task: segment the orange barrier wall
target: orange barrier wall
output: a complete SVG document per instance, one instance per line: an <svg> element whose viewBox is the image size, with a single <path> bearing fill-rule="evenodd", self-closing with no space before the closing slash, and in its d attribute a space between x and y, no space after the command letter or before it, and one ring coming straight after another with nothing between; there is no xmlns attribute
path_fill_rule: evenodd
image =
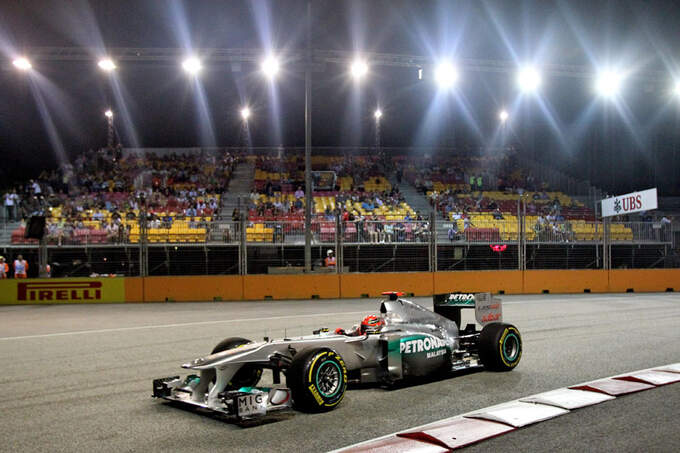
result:
<svg viewBox="0 0 680 453"><path fill-rule="evenodd" d="M338 274L316 274L314 275L249 275L243 277L243 299L248 300L261 300L266 298L279 299L309 299L314 297L325 298L340 298Z"/></svg>
<svg viewBox="0 0 680 453"><path fill-rule="evenodd" d="M527 294L537 294L546 291L550 293L581 293L587 290L594 293L598 293L609 292L608 273L606 270L532 270L523 272L523 287L521 292Z"/></svg>
<svg viewBox="0 0 680 453"><path fill-rule="evenodd" d="M138 277L130 277L125 279L125 302L145 302L144 293L144 278Z"/></svg>
<svg viewBox="0 0 680 453"><path fill-rule="evenodd" d="M143 279L143 301L149 302L168 301L202 301L225 300L239 300L243 299L242 277L238 276L175 276L171 277L147 277Z"/></svg>
<svg viewBox="0 0 680 453"><path fill-rule="evenodd" d="M512 294L553 293L614 292L660 292L669 289L680 292L680 269L649 270L544 270L516 271L479 271L348 274L214 276L99 278L39 279L18 280L10 279L0 280L0 305L7 304L193 301L287 299L378 297L382 291L397 290L420 296L450 292L486 292Z"/></svg>
<svg viewBox="0 0 680 453"><path fill-rule="evenodd" d="M369 297L378 297L383 291L402 291L408 294L412 293L416 296L424 296L432 294L433 282L433 274L428 272L415 272L413 273L348 274L340 274L340 292L342 298L356 298L368 296Z"/></svg>
<svg viewBox="0 0 680 453"><path fill-rule="evenodd" d="M651 269L647 270L612 270L609 274L609 292L625 292L630 289L636 292L643 292L666 291L669 287L676 291L680 291L680 271L675 269L662 269L654 270Z"/></svg>

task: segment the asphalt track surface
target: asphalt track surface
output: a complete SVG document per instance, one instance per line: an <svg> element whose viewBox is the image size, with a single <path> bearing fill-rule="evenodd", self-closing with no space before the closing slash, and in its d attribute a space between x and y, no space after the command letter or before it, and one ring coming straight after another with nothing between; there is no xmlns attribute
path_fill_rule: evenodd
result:
<svg viewBox="0 0 680 453"><path fill-rule="evenodd" d="M478 372L391 390L368 388L350 390L337 410L323 414L296 414L273 423L243 428L151 399L151 379L183 373L178 365L210 351L219 340L229 336L260 337L307 333L320 326L347 327L378 308L375 300L335 300L106 305L0 306L0 361L3 365L0 380L0 451L95 451L100 452L207 451L325 451L540 392L639 369L680 362L680 295L669 293L654 294L503 296L505 320L516 324L523 336L524 350L520 366L510 373ZM530 451L680 451L680 384L672 384L586 408L470 447L468 451L509 450ZM425 306L432 306L430 299L414 299Z"/></svg>

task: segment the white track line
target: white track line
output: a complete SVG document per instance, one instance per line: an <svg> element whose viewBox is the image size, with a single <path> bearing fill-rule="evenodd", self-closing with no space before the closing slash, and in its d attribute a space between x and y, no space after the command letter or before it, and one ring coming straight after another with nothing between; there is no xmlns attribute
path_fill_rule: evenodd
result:
<svg viewBox="0 0 680 453"><path fill-rule="evenodd" d="M363 311L324 313L270 317L246 318L222 320L197 322L142 326L103 329L66 332L33 335L9 337L0 337L0 341L19 340L26 339L43 338L76 335L104 333L129 331L149 329L166 328L205 325L228 323L237 323L257 321L276 320L322 317L333 316L365 314L366 310Z"/></svg>

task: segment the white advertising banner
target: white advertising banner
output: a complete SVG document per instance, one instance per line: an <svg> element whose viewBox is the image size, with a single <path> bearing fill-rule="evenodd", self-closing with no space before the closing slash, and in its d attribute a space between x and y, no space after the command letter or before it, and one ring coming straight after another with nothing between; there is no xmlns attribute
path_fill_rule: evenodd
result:
<svg viewBox="0 0 680 453"><path fill-rule="evenodd" d="M608 198L601 201L602 217L606 217L618 215L623 215L632 213L657 209L657 188L646 190Z"/></svg>

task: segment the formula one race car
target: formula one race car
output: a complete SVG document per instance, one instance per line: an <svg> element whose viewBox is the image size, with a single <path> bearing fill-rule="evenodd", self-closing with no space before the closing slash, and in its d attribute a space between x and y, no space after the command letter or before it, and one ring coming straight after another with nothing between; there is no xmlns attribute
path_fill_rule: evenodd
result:
<svg viewBox="0 0 680 453"><path fill-rule="evenodd" d="M510 371L519 363L522 352L521 335L516 327L502 323L502 308L500 300L487 293L471 294L456 293L434 296L434 312L401 297L401 292L382 293L390 297L380 302L380 316L370 316L353 331L318 329L308 336L254 342L241 338L228 338L217 344L210 355L193 360L181 367L199 372L182 379L177 376L153 380L153 396L218 413L238 421L246 420L291 407L308 412L319 412L333 410L343 399L348 383L370 383L389 386L408 379L467 369L482 368L499 371ZM462 308L474 308L476 321L483 326L481 331L470 323L462 332L459 328ZM264 368L272 370L274 384L270 387L256 387ZM280 384L282 372L285 376L285 385Z"/></svg>

